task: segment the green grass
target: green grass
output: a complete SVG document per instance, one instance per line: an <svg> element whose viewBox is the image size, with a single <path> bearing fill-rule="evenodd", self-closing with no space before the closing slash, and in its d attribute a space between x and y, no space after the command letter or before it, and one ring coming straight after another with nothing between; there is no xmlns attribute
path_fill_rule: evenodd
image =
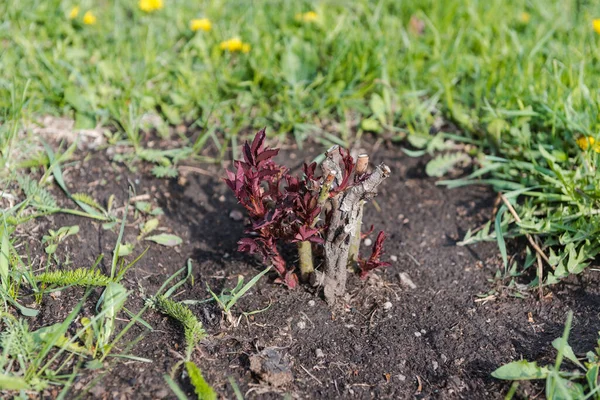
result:
<svg viewBox="0 0 600 400"><path fill-rule="evenodd" d="M125 133L134 145L139 146L139 119L144 113L157 111L170 125L188 121L203 129L217 129L216 139L223 145L229 144L242 129L267 125L282 133L293 132L297 140L313 134L323 137L322 123L341 122L334 135L348 140L351 134L345 126L372 115L370 97L376 93L384 99L386 123L395 130L425 134L431 119L428 112L436 106L473 127L493 114L486 108L485 97L494 108L517 109L519 99L529 106L534 98L548 97L550 109L555 109L555 102L564 100L566 86L576 86L584 49L596 47L585 16L578 17L558 6L553 9L542 3L532 7L516 1L512 7L500 2L425 2L418 6L396 1L318 2L268 1L261 7L243 7L236 1L167 1L164 9L148 14L140 11L134 1L82 2L82 10L92 9L99 19L94 27L81 24L81 16L74 21L68 20L69 2L31 0L0 6L5 18L0 34L3 41L1 106L11 113L11 96L20 95L28 85L26 116L47 113L73 115L80 127L90 127L98 123L112 126ZM237 35L252 46L249 54L222 52L218 43ZM213 31L192 33L188 26L190 18L203 15L213 21ZM567 77L576 79L555 88L557 73L548 57L564 62ZM424 35L412 34L407 25L414 14L426 24ZM316 9L320 20L309 23L295 21L296 13ZM520 14L527 9L533 16L526 27L520 21ZM569 34L569 42L551 46L554 38ZM579 54L572 52L574 43Z"/></svg>

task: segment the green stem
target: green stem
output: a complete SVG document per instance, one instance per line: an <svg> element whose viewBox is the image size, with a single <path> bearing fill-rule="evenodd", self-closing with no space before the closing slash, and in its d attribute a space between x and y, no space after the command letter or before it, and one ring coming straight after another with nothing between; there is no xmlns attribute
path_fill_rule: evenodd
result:
<svg viewBox="0 0 600 400"><path fill-rule="evenodd" d="M311 242L307 241L298 242L298 246L299 262L301 274L301 280L306 281L314 271L314 267L313 263Z"/></svg>
<svg viewBox="0 0 600 400"><path fill-rule="evenodd" d="M95 215L91 214L81 211L70 209L66 209L49 207L41 205L34 205L35 207L44 211L49 214L60 213L70 214L97 220L104 221L109 221L111 218L101 215Z"/></svg>
<svg viewBox="0 0 600 400"><path fill-rule="evenodd" d="M314 267L312 253L312 244L308 241L298 242L298 247L299 261L302 281L307 281L312 273L314 272ZM336 174L331 174L325 178L318 197L318 206L322 209L329 196L330 190ZM311 222L311 227L315 227L319 220L318 216Z"/></svg>

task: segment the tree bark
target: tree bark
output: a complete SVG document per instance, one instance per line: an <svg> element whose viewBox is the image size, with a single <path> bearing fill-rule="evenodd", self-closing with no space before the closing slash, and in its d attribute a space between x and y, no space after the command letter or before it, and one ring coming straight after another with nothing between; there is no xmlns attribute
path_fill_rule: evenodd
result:
<svg viewBox="0 0 600 400"><path fill-rule="evenodd" d="M361 232L355 232L357 228L357 221L362 212L362 202L367 201L376 195L376 189L382 181L390 175L390 169L384 164L380 164L368 178L345 191L339 193L331 199L331 214L324 245L325 255L325 265L323 283L324 287L324 297L328 303L333 304L337 299L345 294L347 274L347 267L350 243L350 238ZM327 173L332 167L332 163L324 163L323 169Z"/></svg>
<svg viewBox="0 0 600 400"><path fill-rule="evenodd" d="M350 238L349 255L349 265L354 267L358 261L359 252L360 250L362 230L362 220L363 212L364 200L360 200L359 214L356 220L356 226L354 231Z"/></svg>

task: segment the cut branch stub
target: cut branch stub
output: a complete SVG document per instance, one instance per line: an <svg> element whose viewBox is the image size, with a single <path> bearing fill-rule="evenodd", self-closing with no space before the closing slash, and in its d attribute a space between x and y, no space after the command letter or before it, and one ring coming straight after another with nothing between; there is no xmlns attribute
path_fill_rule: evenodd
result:
<svg viewBox="0 0 600 400"><path fill-rule="evenodd" d="M385 164L380 164L367 178L344 191L338 193L330 199L331 205L329 224L325 240L325 265L323 281L325 300L332 305L339 296L344 296L347 276L347 267L351 237L361 234L356 232L358 219L361 215L362 203L369 200L376 195L376 191L381 182L390 175L391 171ZM336 164L329 156L323 163L322 167L325 175L334 169Z"/></svg>
<svg viewBox="0 0 600 400"><path fill-rule="evenodd" d="M359 207L359 214L356 220L356 227L350 239L349 254L349 266L355 266L358 260L359 251L361 242L361 234L363 207L365 202L363 199ZM367 171L369 162L369 154L358 154L357 161L355 167L355 175L354 180L357 181L364 177Z"/></svg>
<svg viewBox="0 0 600 400"><path fill-rule="evenodd" d="M360 175L364 174L367 170L368 165L369 161L369 155L367 154L359 154L357 158L356 166L355 169L356 175L360 176Z"/></svg>

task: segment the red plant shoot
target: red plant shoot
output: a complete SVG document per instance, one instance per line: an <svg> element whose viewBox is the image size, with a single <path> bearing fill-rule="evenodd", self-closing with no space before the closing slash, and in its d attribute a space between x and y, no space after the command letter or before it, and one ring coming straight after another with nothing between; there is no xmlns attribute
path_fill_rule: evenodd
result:
<svg viewBox="0 0 600 400"><path fill-rule="evenodd" d="M312 273L312 245L323 245L327 236L327 223L335 210L329 208L324 219L320 217L325 203L362 184L369 178L370 174L361 166L359 171L354 171L356 166L348 151L339 149L339 160L334 162L331 157L326 179L316 175L316 163L304 164L302 177L291 176L288 169L277 164L273 160L280 150L265 147L265 129L261 129L250 145L247 141L243 147L243 160L234 161L234 171L227 171L226 183L234 193L238 201L247 211L251 225L245 231L249 236L238 241L238 250L252 254L260 254L264 262L271 264L279 275L278 281L291 288L297 286L298 280L294 267L288 266L278 250L277 243L298 243L299 247L303 277L307 260L303 263L302 258L310 257L310 273ZM361 266L361 277L372 269L385 264L379 261L383 237L381 232L376 242L377 255L373 256Z"/></svg>
<svg viewBox="0 0 600 400"><path fill-rule="evenodd" d="M372 253L368 260L364 260L359 258L358 264L360 269L360 279L366 279L369 272L377 268L390 266L391 264L387 262L382 262L380 259L383 254L383 243L386 238L385 232L380 231L373 245L372 249Z"/></svg>

